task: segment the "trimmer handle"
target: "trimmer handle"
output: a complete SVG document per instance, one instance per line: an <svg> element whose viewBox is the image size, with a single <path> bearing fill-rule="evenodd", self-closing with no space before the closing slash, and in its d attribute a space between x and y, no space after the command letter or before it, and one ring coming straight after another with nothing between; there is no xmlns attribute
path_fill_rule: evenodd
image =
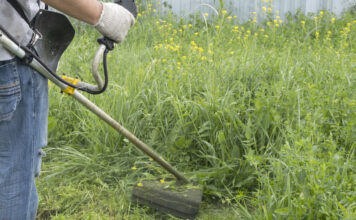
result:
<svg viewBox="0 0 356 220"><path fill-rule="evenodd" d="M96 85L88 84L89 83L79 82L78 84L80 87L85 88L88 90L96 92L96 94L99 94L105 91L107 84L108 84L107 79L108 79L106 67L106 56L107 52L113 50L114 48L114 41L104 36L103 36L98 39L98 43L100 44L100 47L97 52L94 58L92 66L92 73L94 78L96 82ZM134 0L114 0L114 3L118 4L122 6L132 13L135 18L136 18L138 13L137 11L137 7ZM104 55L104 65L105 83L102 79L99 74L98 68L99 68L100 61L103 57Z"/></svg>

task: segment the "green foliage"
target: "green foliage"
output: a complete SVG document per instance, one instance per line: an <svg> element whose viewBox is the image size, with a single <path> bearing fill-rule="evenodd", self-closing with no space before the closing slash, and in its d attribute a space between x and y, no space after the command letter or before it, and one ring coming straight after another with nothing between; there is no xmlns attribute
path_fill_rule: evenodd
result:
<svg viewBox="0 0 356 220"><path fill-rule="evenodd" d="M346 14L342 19L333 19L333 15L326 12L310 17L298 13L284 21L271 13L265 23L257 24L254 19L242 25L225 13L206 22L197 17L192 24L168 14L164 19L158 19L158 13L148 6L145 12L141 11L138 21L125 41L109 56L110 84L107 92L97 97L87 96L188 176L203 185L205 194L204 211L212 209L208 204L222 204L230 208L215 216L209 212L199 215L202 219L234 219L238 217L252 219L352 219L356 214L355 174L356 120L356 70L355 63L356 21L352 14ZM43 218L51 216L55 219L152 219L169 217L129 203L130 189L141 178L166 176L166 172L151 161L126 140L66 95L60 95L56 87L50 86L51 98L48 155L45 159L43 176L39 179L40 202L39 216ZM70 75L80 74L84 81L91 80L89 65L97 48L93 46L98 35L93 30L81 27L74 42L61 62L60 71Z"/></svg>

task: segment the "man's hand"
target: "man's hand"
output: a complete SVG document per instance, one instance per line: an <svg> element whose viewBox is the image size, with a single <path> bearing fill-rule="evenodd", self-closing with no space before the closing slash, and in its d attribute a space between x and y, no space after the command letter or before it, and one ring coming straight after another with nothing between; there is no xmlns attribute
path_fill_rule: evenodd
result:
<svg viewBox="0 0 356 220"><path fill-rule="evenodd" d="M66 14L87 23L95 26L97 30L107 37L111 39L116 42L120 42L123 41L129 29L134 23L135 19L131 13L120 5L112 3L102 3L96 0L41 0L44 2L54 8L65 13Z"/></svg>
<svg viewBox="0 0 356 220"><path fill-rule="evenodd" d="M99 21L94 26L97 30L105 36L118 43L123 41L129 30L131 26L135 23L135 19L133 15L129 11L123 7L117 4L113 3L103 3L103 9Z"/></svg>

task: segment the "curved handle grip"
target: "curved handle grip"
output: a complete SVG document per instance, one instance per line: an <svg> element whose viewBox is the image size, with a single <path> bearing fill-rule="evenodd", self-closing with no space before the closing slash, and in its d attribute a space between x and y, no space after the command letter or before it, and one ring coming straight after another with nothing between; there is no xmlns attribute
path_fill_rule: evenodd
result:
<svg viewBox="0 0 356 220"><path fill-rule="evenodd" d="M105 85L104 84L102 79L99 74L98 69L100 61L103 56L103 55L106 50L110 50L109 51L114 49L114 41L104 36L103 36L98 39L98 43L100 44L100 47L97 52L93 61L92 68L92 73L97 85L94 85L82 82L78 83L78 86L82 88L86 88L93 91L101 91ZM137 7L134 0L116 0L113 2L121 5L133 14L136 19L138 13L137 11Z"/></svg>

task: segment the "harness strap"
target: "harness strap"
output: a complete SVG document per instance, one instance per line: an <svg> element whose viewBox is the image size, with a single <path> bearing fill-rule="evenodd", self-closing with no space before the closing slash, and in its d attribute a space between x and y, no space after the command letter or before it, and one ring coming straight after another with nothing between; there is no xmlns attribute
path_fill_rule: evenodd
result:
<svg viewBox="0 0 356 220"><path fill-rule="evenodd" d="M31 23L30 21L25 14L20 4L15 0L7 0L9 4L11 4L13 7L24 20L30 25Z"/></svg>

